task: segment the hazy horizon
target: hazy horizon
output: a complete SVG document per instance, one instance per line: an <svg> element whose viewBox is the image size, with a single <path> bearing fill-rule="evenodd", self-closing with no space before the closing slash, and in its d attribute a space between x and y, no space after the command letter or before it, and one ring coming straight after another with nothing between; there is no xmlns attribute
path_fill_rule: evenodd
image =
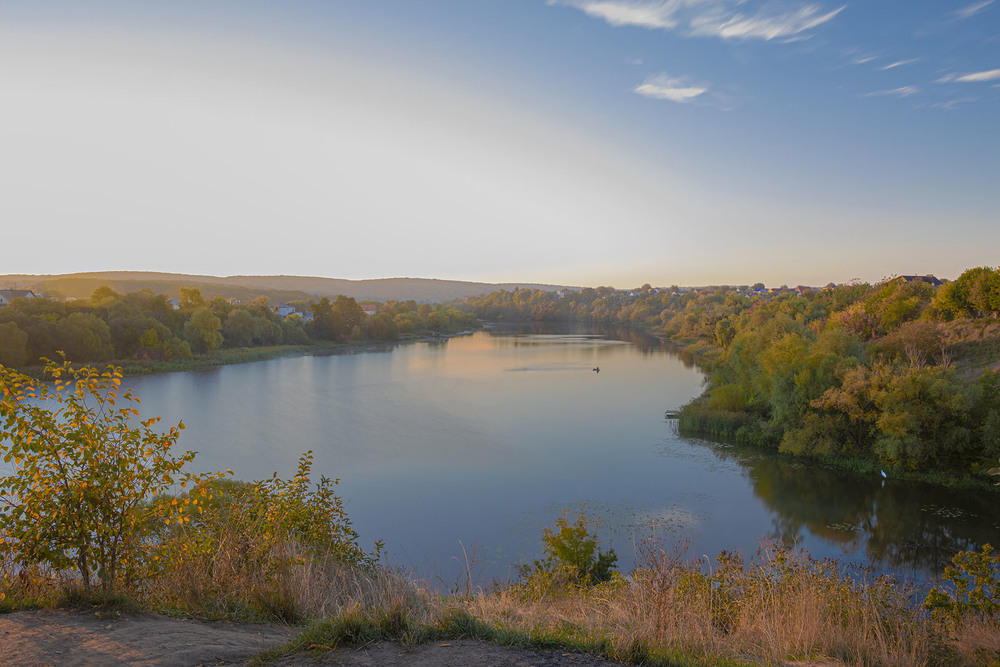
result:
<svg viewBox="0 0 1000 667"><path fill-rule="evenodd" d="M832 282L839 285L848 284L855 281L837 281L829 280L813 284L795 283L786 281L771 283L760 281L734 282L708 282L696 284L682 284L678 283L660 284L646 280L635 284L575 284L555 283L539 280L506 280L501 282L415 276L386 276L382 277L353 279L334 276L313 276L290 274L189 274L164 271L121 270L110 269L101 271L84 271L69 273L9 274L0 274L0 280L9 276L38 277L49 277L53 278L98 275L119 275L118 280L128 280L127 276L131 274L147 274L169 278L205 278L216 280L251 278L269 278L340 281L348 282L411 281L433 281L506 286L513 285L526 287L539 286L579 289L604 287L624 290L637 288L647 284L654 288L662 289L674 286L685 288L728 287L750 286L762 282L767 288L788 287L823 287ZM864 282L875 283L895 278L901 275L933 276L941 280L954 281L958 276L944 276L926 273L915 272L911 273L884 276L877 280ZM0 285L0 289L17 288L16 285Z"/></svg>

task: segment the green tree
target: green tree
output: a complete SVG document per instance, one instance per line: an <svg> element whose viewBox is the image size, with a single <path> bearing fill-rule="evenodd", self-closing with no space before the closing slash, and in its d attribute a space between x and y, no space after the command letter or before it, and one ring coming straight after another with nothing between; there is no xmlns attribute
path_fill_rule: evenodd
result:
<svg viewBox="0 0 1000 667"><path fill-rule="evenodd" d="M0 365L17 367L25 365L28 359L28 336L15 322L0 323Z"/></svg>
<svg viewBox="0 0 1000 667"><path fill-rule="evenodd" d="M111 288L107 286L102 286L95 289L90 298L90 302L95 305L102 306L106 306L121 298L122 295L117 293Z"/></svg>
<svg viewBox="0 0 1000 667"><path fill-rule="evenodd" d="M968 288L968 300L972 311L982 317L989 316L995 316L1000 310L1000 271L985 267L972 269L965 273L970 273Z"/></svg>
<svg viewBox="0 0 1000 667"><path fill-rule="evenodd" d="M366 316L365 312L357 302L353 298L342 295L338 295L332 305L333 311L342 317L346 325L348 331L352 330L354 327L359 326Z"/></svg>
<svg viewBox="0 0 1000 667"><path fill-rule="evenodd" d="M372 316L365 318L361 325L361 330L366 338L378 340L394 340L398 338L399 331L393 318L389 313L380 312Z"/></svg>
<svg viewBox="0 0 1000 667"><path fill-rule="evenodd" d="M221 332L221 320L206 307L202 306L193 311L189 320L185 325L185 334L193 349L199 352L211 351L220 347L224 341Z"/></svg>
<svg viewBox="0 0 1000 667"><path fill-rule="evenodd" d="M345 319L339 312L335 311L328 297L322 297L319 302L311 305L310 310L314 316L309 328L309 333L315 338L323 340L334 340L349 334L350 330Z"/></svg>
<svg viewBox="0 0 1000 667"><path fill-rule="evenodd" d="M61 349L69 359L82 362L107 360L112 357L114 352L111 342L111 330L105 321L91 314L77 312L70 314L59 323L62 342Z"/></svg>
<svg viewBox="0 0 1000 667"><path fill-rule="evenodd" d="M225 340L226 347L248 347L253 343L254 333L254 318L248 310L240 309L236 309L231 311L225 319L222 328L222 333Z"/></svg>
<svg viewBox="0 0 1000 667"><path fill-rule="evenodd" d="M207 305L212 312L224 322L229 314L235 309L235 306L226 299L221 296L215 296Z"/></svg>
<svg viewBox="0 0 1000 667"><path fill-rule="evenodd" d="M193 310L205 306L205 301L199 289L196 288L180 287L179 309L184 310Z"/></svg>

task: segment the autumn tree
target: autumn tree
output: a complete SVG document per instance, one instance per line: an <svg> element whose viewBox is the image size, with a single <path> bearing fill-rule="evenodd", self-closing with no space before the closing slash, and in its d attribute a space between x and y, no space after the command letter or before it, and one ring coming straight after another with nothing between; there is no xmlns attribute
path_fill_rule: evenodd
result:
<svg viewBox="0 0 1000 667"><path fill-rule="evenodd" d="M354 298L348 297L340 294L333 303L332 308L334 312L339 314L343 319L348 331L361 324L366 316L364 311Z"/></svg>
<svg viewBox="0 0 1000 667"><path fill-rule="evenodd" d="M312 304L310 309L313 315L313 319L309 326L308 331L314 338L325 340L334 340L339 337L349 334L350 328L341 313L334 309L328 297L322 297L319 302Z"/></svg>
<svg viewBox="0 0 1000 667"><path fill-rule="evenodd" d="M193 310L197 308L205 306L205 301L199 289L195 288L182 287L180 290L179 306L181 310Z"/></svg>
<svg viewBox="0 0 1000 667"><path fill-rule="evenodd" d="M110 366L102 372L92 367L72 367L65 361L47 364L45 371L52 382L34 380L0 365L0 456L10 472L0 477L0 557L23 565L43 565L60 574L75 572L85 587L98 585L106 591L128 585L140 577L152 547L150 537L155 527L147 501L178 482L185 484L202 480L182 472L183 466L194 458L194 452L172 455L183 423L160 434L153 429L159 418L136 421L138 400L128 391L121 392L121 370Z"/></svg>

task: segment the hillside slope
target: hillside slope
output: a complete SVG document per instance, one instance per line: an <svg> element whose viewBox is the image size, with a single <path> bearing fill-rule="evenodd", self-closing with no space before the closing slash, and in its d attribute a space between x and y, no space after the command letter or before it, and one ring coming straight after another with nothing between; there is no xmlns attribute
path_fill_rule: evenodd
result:
<svg viewBox="0 0 1000 667"><path fill-rule="evenodd" d="M487 283L418 278L392 278L368 280L354 280L300 276L228 276L224 277L153 272L107 271L67 274L39 275L9 274L0 276L0 287L26 289L56 297L71 298L87 298L98 287L107 286L121 293L145 289L177 298L180 287L198 287L206 297L220 296L247 299L264 294L274 302L342 294L360 300L384 301L390 299L424 302L442 302L497 290L525 287L549 291L561 290L562 286L541 284Z"/></svg>

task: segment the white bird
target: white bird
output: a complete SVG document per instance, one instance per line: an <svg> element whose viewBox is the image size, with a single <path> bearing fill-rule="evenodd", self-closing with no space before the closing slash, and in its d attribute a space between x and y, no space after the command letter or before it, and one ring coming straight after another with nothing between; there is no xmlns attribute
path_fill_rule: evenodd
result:
<svg viewBox="0 0 1000 667"><path fill-rule="evenodd" d="M881 475L884 480L885 478L886 480L887 476L883 469L881 472Z"/></svg>

